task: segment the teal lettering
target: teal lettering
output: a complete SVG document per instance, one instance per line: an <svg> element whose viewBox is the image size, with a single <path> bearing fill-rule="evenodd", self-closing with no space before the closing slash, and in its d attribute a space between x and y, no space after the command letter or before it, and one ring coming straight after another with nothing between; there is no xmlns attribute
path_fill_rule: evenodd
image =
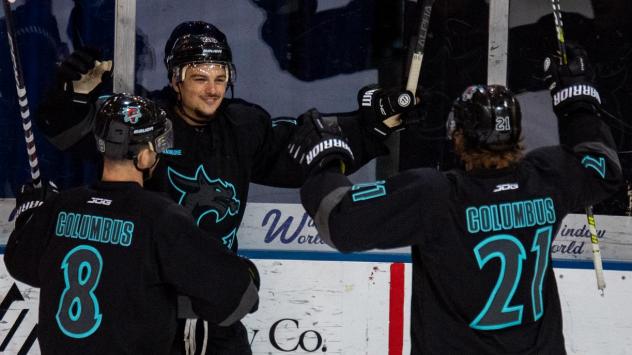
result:
<svg viewBox="0 0 632 355"><path fill-rule="evenodd" d="M469 233L473 234L481 232L508 230L556 223L554 201L550 198L546 198L487 205L483 205L476 207L469 207L465 209L466 224Z"/></svg>
<svg viewBox="0 0 632 355"><path fill-rule="evenodd" d="M55 232L57 236L64 236L65 224L67 216L65 212L61 211L58 215Z"/></svg>
<svg viewBox="0 0 632 355"><path fill-rule="evenodd" d="M87 239L88 237L89 230L91 217L90 215L83 215L80 226L79 231L79 239Z"/></svg>
<svg viewBox="0 0 632 355"><path fill-rule="evenodd" d="M114 219L98 216L60 211L57 217L55 228L55 236L64 237L77 238L81 240L89 240L95 242L116 244L127 247L132 243L134 227L134 223L130 221L118 219Z"/></svg>
<svg viewBox="0 0 632 355"><path fill-rule="evenodd" d="M491 221L492 227L494 231L499 231L503 228L502 227L500 223L500 217L498 211L498 206L496 205L491 205L490 208L491 216Z"/></svg>
<svg viewBox="0 0 632 355"><path fill-rule="evenodd" d="M474 207L470 207L466 209L466 220L467 224L468 232L474 234L474 233L478 233L480 230L480 224L478 219L479 215L478 213L478 209Z"/></svg>
<svg viewBox="0 0 632 355"><path fill-rule="evenodd" d="M103 218L98 216L93 216L91 223L90 233L89 240L94 241L98 241L100 236Z"/></svg>
<svg viewBox="0 0 632 355"><path fill-rule="evenodd" d="M131 245L134 227L133 223L129 221L125 221L123 224L122 229L120 244L123 246L127 246Z"/></svg>
<svg viewBox="0 0 632 355"><path fill-rule="evenodd" d="M535 207L535 215L536 223L537 225L541 225L546 224L546 219L544 207L544 202L542 199L538 199L534 201Z"/></svg>
<svg viewBox="0 0 632 355"><path fill-rule="evenodd" d="M67 216L67 222L65 227L64 234L67 237L72 237L72 230L74 223L75 214L72 213L68 213Z"/></svg>
<svg viewBox="0 0 632 355"><path fill-rule="evenodd" d="M544 201L546 213L546 217L547 223L552 224L556 222L556 217L554 204L552 199L547 197Z"/></svg>
<svg viewBox="0 0 632 355"><path fill-rule="evenodd" d="M491 222L490 219L490 211L489 206L480 206L479 209L480 215L481 231L485 232L489 232L492 228Z"/></svg>
<svg viewBox="0 0 632 355"><path fill-rule="evenodd" d="M523 203L521 202L513 202L512 205L514 221L514 228L521 228L525 226L525 221Z"/></svg>
<svg viewBox="0 0 632 355"><path fill-rule="evenodd" d="M535 220L534 206L532 201L524 201L525 214L526 220L526 226L529 227L534 226L536 221Z"/></svg>
<svg viewBox="0 0 632 355"><path fill-rule="evenodd" d="M504 203L499 206L500 208L500 214L502 229L506 229L505 230L513 228L513 224L511 210L511 205L508 203Z"/></svg>
<svg viewBox="0 0 632 355"><path fill-rule="evenodd" d="M80 235L79 230L81 226L81 219L82 215L80 214L74 214L73 225L71 235L72 238L78 238Z"/></svg>
<svg viewBox="0 0 632 355"><path fill-rule="evenodd" d="M122 221L117 219L118 220L114 220L114 227L112 230L110 241L113 244L118 244L120 240L120 235L121 231Z"/></svg>
<svg viewBox="0 0 632 355"><path fill-rule="evenodd" d="M109 218L104 218L103 223L103 227L102 232L100 238L100 242L105 243L109 243L111 236L110 236L113 225L113 220Z"/></svg>

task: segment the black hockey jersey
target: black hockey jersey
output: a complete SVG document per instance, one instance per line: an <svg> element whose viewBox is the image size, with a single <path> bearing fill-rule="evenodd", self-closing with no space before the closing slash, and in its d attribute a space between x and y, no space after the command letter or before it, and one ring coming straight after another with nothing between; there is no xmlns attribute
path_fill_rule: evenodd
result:
<svg viewBox="0 0 632 355"><path fill-rule="evenodd" d="M68 190L52 198L34 212L25 224L13 232L8 242L4 259L10 274L19 281L41 288L39 312L38 337L43 354L166 354L170 352L176 331L177 294L190 296L195 312L211 322L226 325L234 323L248 313L257 300L257 291L250 277L247 265L213 238L208 238L195 224L186 210L160 195L143 190L138 184L129 182L98 182L93 187Z"/></svg>
<svg viewBox="0 0 632 355"><path fill-rule="evenodd" d="M303 204L314 219L322 239L343 252L412 245L413 275L411 334L412 354L565 354L559 297L551 263L550 247L562 220L569 211L596 203L615 191L622 177L611 136L601 121L585 113L561 124L563 146L545 147L531 152L516 164L505 169L466 172L460 171L441 172L431 169L411 170L383 181L353 185L345 176L329 171L310 178L301 191Z"/></svg>
<svg viewBox="0 0 632 355"><path fill-rule="evenodd" d="M298 187L304 179L303 174L299 166L292 161L286 152L287 138L294 128L295 122L282 122L283 127L273 128L269 117L265 111L257 106L241 100L225 100L214 118L205 126L195 127L188 124L173 111L168 111L174 126L174 147L168 150L157 166L153 176L147 183L147 189L168 193L172 199L187 209L192 215L199 226L211 237L218 238L225 245L233 250L237 250L236 236L247 202L249 183L254 182L282 187L287 186Z"/></svg>
<svg viewBox="0 0 632 355"><path fill-rule="evenodd" d="M172 199L190 211L199 226L211 236L220 239L224 245L236 252L238 245L236 235L245 210L250 182L279 187L300 187L305 178L303 169L293 161L287 151L288 140L296 126L295 120L287 118L273 119L259 106L236 99L226 99L208 125L201 127L190 126L173 111L169 111L174 125L174 147L166 152L165 156L159 163L152 178L147 183L147 189L169 193ZM380 142L367 139L356 132L362 132L355 117L346 117L339 119L348 132L352 132L352 147L363 163L377 154L382 146Z"/></svg>

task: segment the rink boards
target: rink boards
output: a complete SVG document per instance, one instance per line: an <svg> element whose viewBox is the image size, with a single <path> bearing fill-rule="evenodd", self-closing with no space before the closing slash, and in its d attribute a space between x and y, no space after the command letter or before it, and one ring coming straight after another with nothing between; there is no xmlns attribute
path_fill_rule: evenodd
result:
<svg viewBox="0 0 632 355"><path fill-rule="evenodd" d="M311 220L300 205L249 203L239 235L241 253L254 259L260 270L262 281L260 310L245 319L254 354L407 354L409 350L409 306L411 272L408 248L342 255L321 242ZM590 242L584 215L569 215L562 224L552 249L563 310L567 349L570 354L626 354L632 347L632 311L627 300L632 292L632 218L597 216L597 224L604 261L607 286L605 297L600 296L596 287L590 252ZM33 331L36 324L38 291L11 279L2 262L0 269L0 353L15 354L21 350L32 355L40 353ZM4 244L11 225L0 225L0 241ZM0 203L0 215L6 216L6 204Z"/></svg>

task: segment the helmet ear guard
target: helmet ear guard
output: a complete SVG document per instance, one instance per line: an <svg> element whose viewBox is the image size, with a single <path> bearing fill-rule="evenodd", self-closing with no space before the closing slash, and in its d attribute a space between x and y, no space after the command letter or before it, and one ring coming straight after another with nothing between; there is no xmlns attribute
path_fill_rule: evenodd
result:
<svg viewBox="0 0 632 355"><path fill-rule="evenodd" d="M446 131L450 139L455 131L460 129L463 133L468 148L479 148L497 151L509 149L516 146L520 142L521 130L521 113L519 104L512 93L504 87L499 85L475 85L467 88L460 97L455 100L452 111L446 123Z"/></svg>

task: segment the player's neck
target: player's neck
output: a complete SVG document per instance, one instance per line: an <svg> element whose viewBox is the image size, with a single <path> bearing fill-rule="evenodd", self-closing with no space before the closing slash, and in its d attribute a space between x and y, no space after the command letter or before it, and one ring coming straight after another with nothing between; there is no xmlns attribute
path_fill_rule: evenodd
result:
<svg viewBox="0 0 632 355"><path fill-rule="evenodd" d="M105 159L104 163L102 177L102 181L111 182L135 182L142 186L143 186L143 176L141 171L137 170L131 162L127 163L111 162Z"/></svg>

